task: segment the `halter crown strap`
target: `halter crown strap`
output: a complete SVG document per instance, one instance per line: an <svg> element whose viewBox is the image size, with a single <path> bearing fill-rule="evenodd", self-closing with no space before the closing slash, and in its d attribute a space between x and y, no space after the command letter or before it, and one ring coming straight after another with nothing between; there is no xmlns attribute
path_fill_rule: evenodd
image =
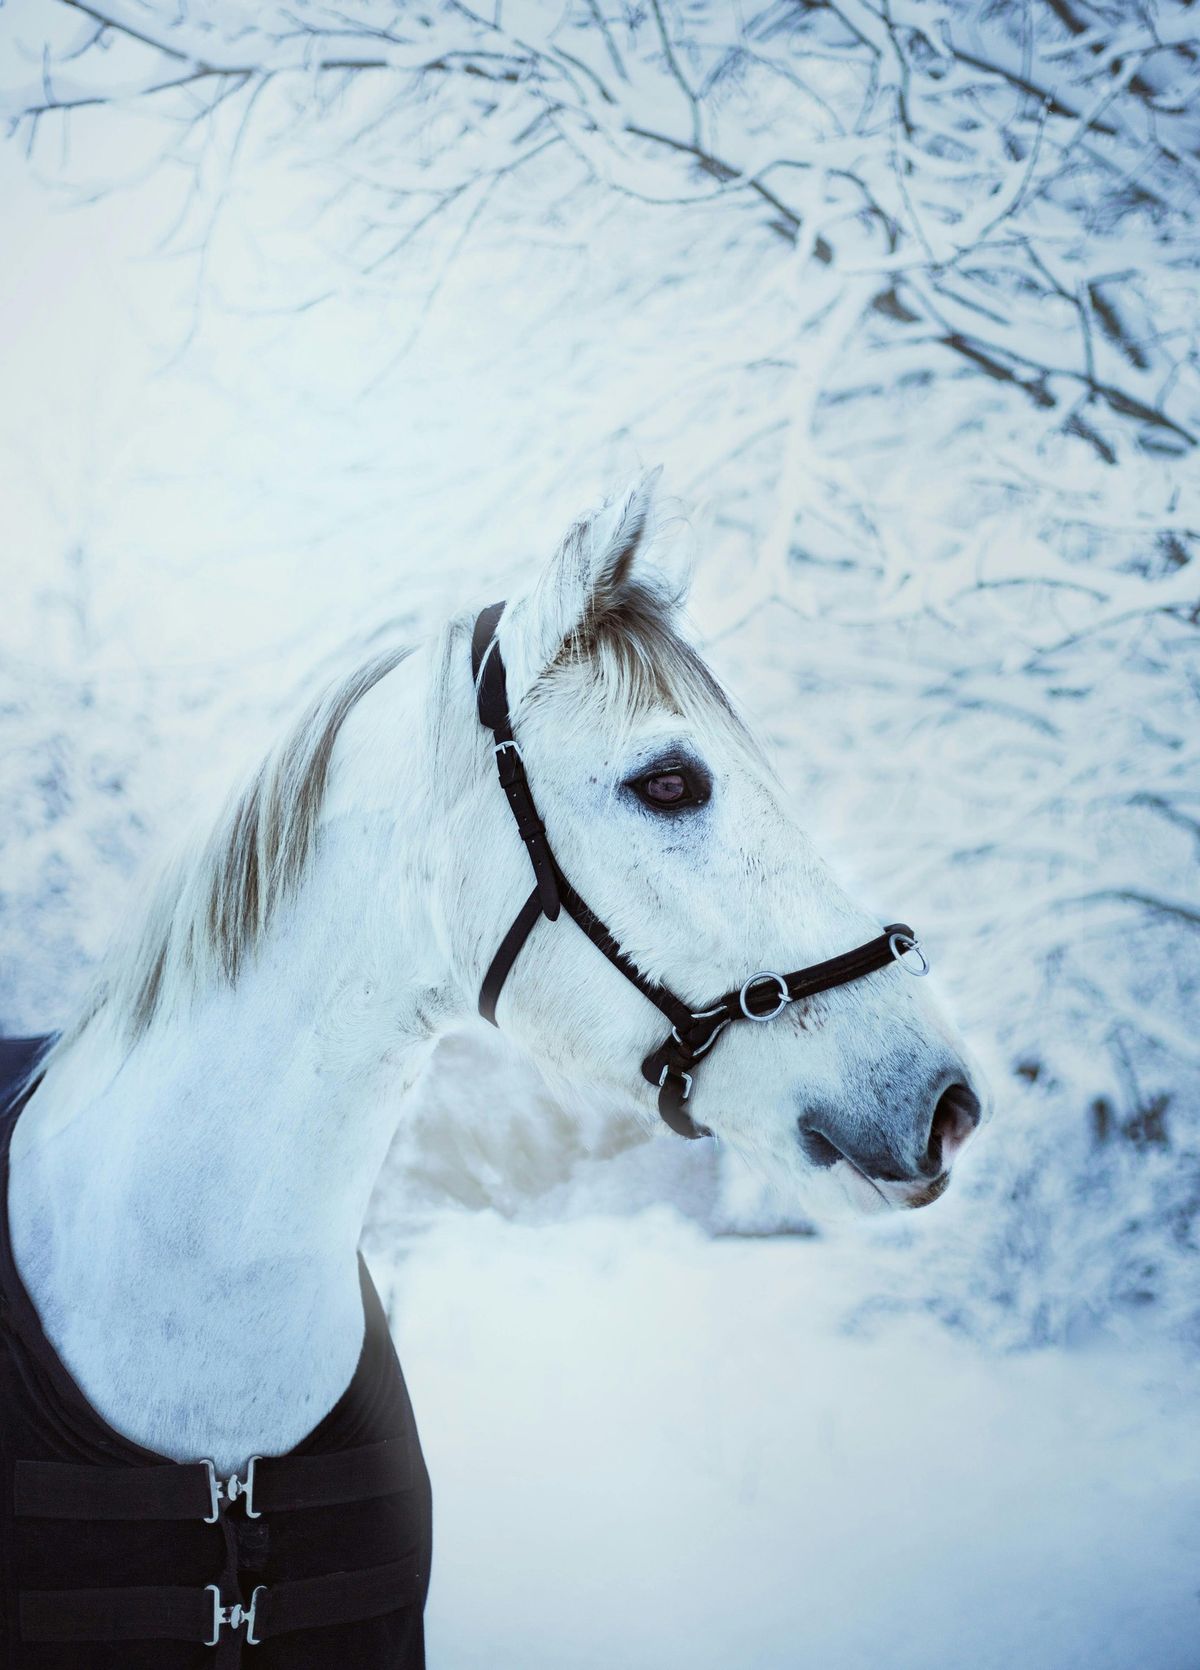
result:
<svg viewBox="0 0 1200 1670"><path fill-rule="evenodd" d="M494 753L500 781L532 863L540 909L552 922L558 918L560 902L553 858L529 787L519 749L513 736L508 705L506 672L495 633L504 606L503 601L484 610L477 619L472 641L472 660L480 722L492 731L495 740Z"/></svg>
<svg viewBox="0 0 1200 1670"><path fill-rule="evenodd" d="M791 1003L857 980L897 961L912 974L926 974L929 968L914 932L905 923L890 924L878 937L850 951L785 975L766 972L754 975L707 1008L695 1011L663 984L648 979L625 954L617 940L574 889L556 863L535 805L511 726L505 669L495 633L505 604L501 601L482 611L475 624L472 643L472 665L480 723L493 732L498 774L534 869L535 885L490 963L480 989L479 1012L496 1026L496 1006L503 984L540 916L556 921L561 906L600 951L671 1022L671 1035L641 1063L643 1077L658 1088L658 1113L673 1131L689 1140L713 1134L693 1120L686 1109L697 1065L727 1027L741 1020L770 1021ZM920 968L906 961L911 952L920 957Z"/></svg>

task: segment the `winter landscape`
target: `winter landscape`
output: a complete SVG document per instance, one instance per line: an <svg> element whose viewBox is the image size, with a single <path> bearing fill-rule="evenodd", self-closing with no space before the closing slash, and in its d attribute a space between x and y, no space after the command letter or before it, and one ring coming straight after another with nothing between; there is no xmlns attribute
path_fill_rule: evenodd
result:
<svg viewBox="0 0 1200 1670"><path fill-rule="evenodd" d="M1200 584L1200 283L1200 12L1184 0L846 0L749 8L700 0L434 5L12 0L0 12L3 577L0 626L0 1033L44 1032L68 1022L147 868L217 806L312 689L374 646L419 638L450 613L500 597L545 558L577 514L659 461L673 535L695 551L691 627L799 798L812 836L880 918L918 924L945 1001L988 1068L997 1109L934 1207L866 1224L816 1224L714 1144L682 1144L586 1097L564 1099L482 1024L445 1040L401 1119L364 1242L407 1374L436 1491L429 1662L439 1670L1011 1670L1200 1670L1200 958Z"/></svg>

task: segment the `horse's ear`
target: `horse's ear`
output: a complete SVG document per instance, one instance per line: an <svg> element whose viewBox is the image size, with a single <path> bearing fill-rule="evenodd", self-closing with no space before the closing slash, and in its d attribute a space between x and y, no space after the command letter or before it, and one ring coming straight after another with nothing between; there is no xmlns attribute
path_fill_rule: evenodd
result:
<svg viewBox="0 0 1200 1670"><path fill-rule="evenodd" d="M690 574L672 561L655 536L655 492L662 469L658 467L639 476L627 490L573 525L556 553L532 588L508 609L501 630L513 695L526 689L555 660L570 639L584 634L637 590L667 617L675 613L685 600Z"/></svg>

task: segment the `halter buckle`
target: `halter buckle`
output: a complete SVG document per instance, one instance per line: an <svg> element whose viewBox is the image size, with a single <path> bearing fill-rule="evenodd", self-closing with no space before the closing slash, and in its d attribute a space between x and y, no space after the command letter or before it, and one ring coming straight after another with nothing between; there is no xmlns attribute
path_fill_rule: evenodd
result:
<svg viewBox="0 0 1200 1670"><path fill-rule="evenodd" d="M206 1590L212 1597L212 1616L211 1637L203 1643L211 1648L219 1643L222 1628L226 1626L235 1631L245 1624L247 1645L260 1644L262 1638L255 1634L256 1608L260 1594L266 1593L266 1585L258 1585L253 1591L249 1605L245 1606L239 1601L228 1607L222 1604L219 1586L215 1584L207 1584Z"/></svg>
<svg viewBox="0 0 1200 1670"><path fill-rule="evenodd" d="M740 989L738 1000L743 1016L751 1021L768 1021L777 1017L792 1000L786 981L780 974L769 971L761 971L748 979ZM747 996L751 988L761 981L771 981L776 983L779 993L775 1008L768 1011L760 1013L751 1010L747 1003Z"/></svg>
<svg viewBox="0 0 1200 1670"><path fill-rule="evenodd" d="M930 973L930 965L918 938L900 933L894 933L889 936L888 943L892 956L907 973L914 977L922 977ZM920 958L920 967L914 967L906 959L912 951Z"/></svg>
<svg viewBox="0 0 1200 1670"><path fill-rule="evenodd" d="M493 752L501 785L511 797L517 784L523 784L525 780L524 760L519 746L514 739L510 738L493 744ZM513 810L520 826L521 816L514 804ZM530 805L529 813L536 817L536 813Z"/></svg>
<svg viewBox="0 0 1200 1670"><path fill-rule="evenodd" d="M693 1080L692 1075L679 1069L675 1075L682 1079L684 1086L681 1101L686 1102L689 1098L691 1093ZM664 1065L658 1083L660 1090L664 1087L672 1070L669 1065Z"/></svg>
<svg viewBox="0 0 1200 1670"><path fill-rule="evenodd" d="M246 1517L252 1519L260 1518L262 1514L253 1507L253 1497L256 1463L262 1456L255 1455L249 1458L244 1481L235 1472L223 1481L217 1474L214 1462L206 1458L203 1464L207 1469L210 1494L210 1512L202 1521L207 1524L217 1523L222 1502L231 1505L239 1499L243 1500Z"/></svg>

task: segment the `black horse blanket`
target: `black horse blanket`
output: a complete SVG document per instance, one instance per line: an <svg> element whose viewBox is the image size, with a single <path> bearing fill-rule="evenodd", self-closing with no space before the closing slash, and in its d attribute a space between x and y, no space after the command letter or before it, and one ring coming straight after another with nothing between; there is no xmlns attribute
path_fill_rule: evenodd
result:
<svg viewBox="0 0 1200 1670"><path fill-rule="evenodd" d="M8 1151L22 1102L13 1093L44 1040L0 1040L0 1666L10 1670L227 1670L240 1665L265 1670L424 1670L423 1616L431 1553L431 1495L413 1413L380 1300L360 1259L365 1335L356 1373L338 1403L293 1451L256 1460L252 1479L219 1480L205 1462L176 1462L139 1446L107 1424L89 1403L49 1341L13 1261L8 1222Z"/></svg>

